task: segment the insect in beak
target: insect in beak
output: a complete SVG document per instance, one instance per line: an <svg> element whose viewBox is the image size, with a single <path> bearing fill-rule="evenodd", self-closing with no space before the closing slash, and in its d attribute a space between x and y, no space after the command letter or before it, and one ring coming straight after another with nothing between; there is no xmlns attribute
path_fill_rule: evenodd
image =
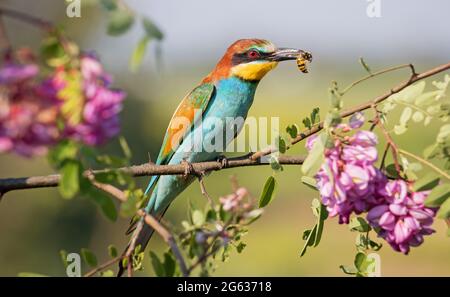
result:
<svg viewBox="0 0 450 297"><path fill-rule="evenodd" d="M302 51L298 56L296 60L297 64L299 70L304 73L308 73L307 64L307 62L311 62L312 60L312 55L308 52Z"/></svg>

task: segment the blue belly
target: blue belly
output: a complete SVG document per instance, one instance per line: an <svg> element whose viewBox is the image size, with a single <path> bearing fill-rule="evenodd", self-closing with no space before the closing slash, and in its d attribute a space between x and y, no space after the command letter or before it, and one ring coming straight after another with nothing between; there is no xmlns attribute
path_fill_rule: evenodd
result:
<svg viewBox="0 0 450 297"><path fill-rule="evenodd" d="M239 132L242 126L238 127L234 132L229 132L233 123L231 120L239 117L245 120L252 103L258 82L249 82L236 78L221 80L216 86L216 92L202 118L202 125L196 125L193 130L186 138L174 154L168 164L179 164L184 160L192 163L211 160L214 160L225 151L226 146L233 140L235 132ZM185 177L174 175L160 177L151 198L149 207L154 213L158 213L164 210L194 179L193 177L183 178ZM221 137L222 141L217 142ZM219 146L220 150L216 150Z"/></svg>

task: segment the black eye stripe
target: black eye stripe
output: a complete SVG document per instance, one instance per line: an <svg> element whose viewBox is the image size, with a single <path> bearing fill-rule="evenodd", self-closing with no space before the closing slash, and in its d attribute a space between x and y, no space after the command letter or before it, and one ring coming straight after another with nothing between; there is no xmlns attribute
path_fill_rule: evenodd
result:
<svg viewBox="0 0 450 297"><path fill-rule="evenodd" d="M235 53L232 58L232 64L235 65L246 63L257 60L264 60L271 55L270 53L266 53L259 51L256 49L251 49L242 53ZM259 57L249 57L248 53L251 51L256 51L259 55Z"/></svg>

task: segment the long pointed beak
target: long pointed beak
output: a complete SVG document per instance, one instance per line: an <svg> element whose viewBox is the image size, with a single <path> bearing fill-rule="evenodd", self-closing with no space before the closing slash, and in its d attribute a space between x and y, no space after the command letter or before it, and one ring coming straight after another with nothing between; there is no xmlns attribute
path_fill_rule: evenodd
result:
<svg viewBox="0 0 450 297"><path fill-rule="evenodd" d="M280 48L272 54L269 58L270 60L278 62L280 61L291 60L295 60L299 57L301 57L306 60L310 62L312 61L312 56L309 52L298 49L288 48Z"/></svg>

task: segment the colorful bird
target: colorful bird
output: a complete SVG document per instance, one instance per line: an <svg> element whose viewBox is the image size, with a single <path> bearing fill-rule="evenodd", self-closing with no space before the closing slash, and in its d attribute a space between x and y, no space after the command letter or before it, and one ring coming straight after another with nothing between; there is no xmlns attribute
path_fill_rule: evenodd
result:
<svg viewBox="0 0 450 297"><path fill-rule="evenodd" d="M300 56L304 56L306 52L298 49L278 48L270 41L258 39L242 39L233 43L211 73L203 79L199 86L193 89L181 102L175 112L167 129L164 139L156 164L172 164L189 163L214 160L218 158L228 145L237 135L242 127L237 127L223 124L219 132L216 125L209 125L205 123L221 121L225 123L225 118L236 118L241 117L245 120L254 98L255 92L260 80L281 61L288 60L295 60ZM156 217L160 218L173 200L196 178L192 176L167 175L152 177L145 192L147 194L152 193L144 211ZM145 248L153 232L151 228L140 221L142 228L138 228L133 232L138 232L135 246L141 245L141 251ZM232 137L224 142L219 148L212 151L204 149L203 144L232 133ZM201 119L202 125L195 124Z"/></svg>

